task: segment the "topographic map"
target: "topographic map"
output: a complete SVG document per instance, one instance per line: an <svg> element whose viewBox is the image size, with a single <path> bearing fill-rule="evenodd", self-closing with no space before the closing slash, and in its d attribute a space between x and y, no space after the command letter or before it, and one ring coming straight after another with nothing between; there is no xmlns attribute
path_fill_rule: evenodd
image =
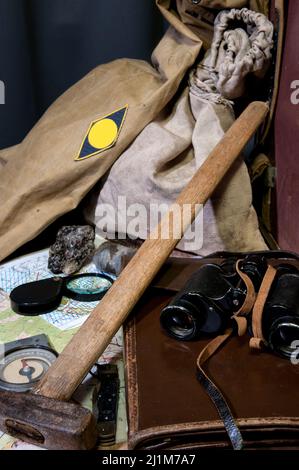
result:
<svg viewBox="0 0 299 470"><path fill-rule="evenodd" d="M60 353L72 337L78 330L79 326L85 321L98 302L79 302L63 297L61 304L57 310L47 314L33 317L21 316L12 311L10 307L9 295L12 289L24 283L48 278L54 275L47 269L48 257L48 250L43 250L14 260L0 266L0 344L41 334L46 334L55 350ZM125 401L123 370L123 341L122 330L119 330L104 353L99 360L99 363L116 363L118 366L121 384L121 390L119 404L117 442L124 442L126 438L126 424ZM82 405L91 408L91 398L94 385L88 376L84 383L77 392L80 396ZM0 449L9 447L20 448L20 443L0 433ZM83 268L81 272L99 272L92 262Z"/></svg>

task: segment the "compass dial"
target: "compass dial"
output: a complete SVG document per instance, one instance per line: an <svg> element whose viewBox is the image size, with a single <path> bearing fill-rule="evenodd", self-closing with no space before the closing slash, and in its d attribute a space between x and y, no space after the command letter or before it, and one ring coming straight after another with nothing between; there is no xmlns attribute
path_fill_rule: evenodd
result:
<svg viewBox="0 0 299 470"><path fill-rule="evenodd" d="M19 391L22 392L31 390L44 375L55 360L57 356L52 350L42 348L32 347L13 351L7 354L4 359L4 363L0 365L0 388L7 390Z"/></svg>

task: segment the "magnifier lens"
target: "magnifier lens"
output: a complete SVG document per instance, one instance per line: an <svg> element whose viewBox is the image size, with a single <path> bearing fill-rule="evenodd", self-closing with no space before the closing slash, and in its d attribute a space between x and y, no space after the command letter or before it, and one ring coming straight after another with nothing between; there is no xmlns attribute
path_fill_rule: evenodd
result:
<svg viewBox="0 0 299 470"><path fill-rule="evenodd" d="M68 289L73 291L74 293L83 294L94 294L101 293L111 287L112 282L102 277L86 277L82 278L80 276L79 278L70 280L67 284Z"/></svg>
<svg viewBox="0 0 299 470"><path fill-rule="evenodd" d="M108 276L100 274L82 274L84 275L79 275L72 278L67 281L66 284L67 295L74 299L86 301L97 300L101 298L112 285L113 281Z"/></svg>

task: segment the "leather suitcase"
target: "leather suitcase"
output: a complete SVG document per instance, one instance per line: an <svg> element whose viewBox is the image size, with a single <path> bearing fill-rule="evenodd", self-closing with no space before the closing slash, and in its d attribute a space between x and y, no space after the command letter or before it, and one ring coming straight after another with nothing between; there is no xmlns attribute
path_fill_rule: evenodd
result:
<svg viewBox="0 0 299 470"><path fill-rule="evenodd" d="M161 330L159 319L162 308L167 305L175 293L180 290L192 273L204 263L211 262L221 263L226 254L218 254L201 260L191 259L174 259L168 262L135 309L125 327L125 366L129 431L129 449L155 450L231 448L230 441L214 405L196 378L196 364L197 356L209 340L205 339L191 342L179 342L169 337ZM249 335L241 337L233 337L205 364L205 371L221 390L232 411L243 437L245 449L299 449L299 410L297 398L297 392L299 385L299 367L292 365L290 361L268 352L256 353L249 350ZM282 256L299 267L299 260L295 255L279 252L270 252L267 257Z"/></svg>
<svg viewBox="0 0 299 470"><path fill-rule="evenodd" d="M270 117L262 141L261 154L256 156L251 167L254 200L254 204L259 217L263 234L270 248L279 248L286 250L299 251L299 221L297 216L297 209L299 201L299 192L298 187L299 169L297 161L297 151L299 140L299 63L297 59L299 52L298 38L299 2L294 0L271 0L270 16L275 28L275 37L276 53L274 57L275 72L271 71L273 83L269 88L271 105Z"/></svg>
<svg viewBox="0 0 299 470"><path fill-rule="evenodd" d="M299 135L299 48L298 34L299 14L299 1L290 0L288 3L288 10L286 18L286 26L278 100L275 121L275 158L277 170L277 224L278 240L279 246L283 249L289 249L295 251L299 251L299 220L297 216L299 197L298 181L299 177L298 153Z"/></svg>

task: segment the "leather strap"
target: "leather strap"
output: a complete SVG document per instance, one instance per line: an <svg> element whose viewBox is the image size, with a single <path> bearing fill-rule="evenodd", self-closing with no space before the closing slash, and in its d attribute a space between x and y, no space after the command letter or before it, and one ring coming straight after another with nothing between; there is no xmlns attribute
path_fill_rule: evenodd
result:
<svg viewBox="0 0 299 470"><path fill-rule="evenodd" d="M230 408L223 395L219 389L203 370L202 366L219 348L223 344L232 336L234 330L230 329L223 335L219 336L211 341L201 352L197 360L197 378L213 402L224 425L231 442L234 450L242 450L243 446L243 439L240 431L236 423Z"/></svg>
<svg viewBox="0 0 299 470"><path fill-rule="evenodd" d="M197 377L201 385L202 385L217 409L219 415L223 422L231 442L234 450L241 450L243 447L243 439L240 431L231 411L229 406L220 390L204 371L203 366L206 361L230 338L233 336L234 331L232 328L227 330L224 334L218 336L210 342L208 344L201 352L197 360ZM238 335L241 336L245 334L247 329L247 321L245 317L247 315L251 312L256 299L256 295L254 286L251 280L240 268L241 259L236 264L236 269L240 277L245 284L247 292L245 300L242 306L231 318L236 321L238 328Z"/></svg>
<svg viewBox="0 0 299 470"><path fill-rule="evenodd" d="M238 336L242 336L246 333L247 327L247 320L245 317L251 312L256 300L256 295L254 286L251 280L248 275L243 272L240 267L242 260L238 260L236 264L236 270L238 274L244 283L246 287L246 297L244 302L240 309L231 317L237 324L238 328Z"/></svg>
<svg viewBox="0 0 299 470"><path fill-rule="evenodd" d="M273 266L269 265L259 290L256 301L253 308L252 321L252 326L253 336L250 340L249 344L251 349L261 349L263 344L265 341L263 336L262 327L262 318L264 307L272 285L276 275L276 270Z"/></svg>
<svg viewBox="0 0 299 470"><path fill-rule="evenodd" d="M286 8L284 0L274 0L274 8L271 8L271 12L270 19L274 25L274 30L275 54L273 54L272 75L273 75L272 82L270 86L270 94L269 98L270 106L270 112L261 137L261 142L264 143L269 133L275 112L277 103L281 73L281 69L284 45L285 27L285 22Z"/></svg>

